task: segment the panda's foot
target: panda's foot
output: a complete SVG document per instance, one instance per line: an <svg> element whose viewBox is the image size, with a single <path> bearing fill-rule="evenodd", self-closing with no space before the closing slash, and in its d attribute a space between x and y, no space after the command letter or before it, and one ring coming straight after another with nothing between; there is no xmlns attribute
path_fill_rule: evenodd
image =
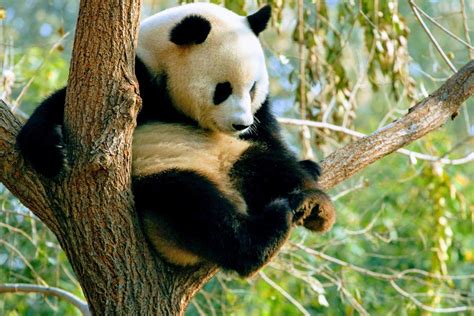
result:
<svg viewBox="0 0 474 316"><path fill-rule="evenodd" d="M331 228L335 221L336 215L335 209L328 195L319 189L307 189L291 194L290 199L294 215L293 222L297 225L303 225L307 228L313 231L322 232L328 231Z"/></svg>
<svg viewBox="0 0 474 316"><path fill-rule="evenodd" d="M36 171L47 178L53 178L58 176L65 168L67 166L65 145L63 139L62 130L60 125L57 125L51 128L45 128L42 130L33 129L24 131L22 130L18 138L19 147L23 155L31 164Z"/></svg>

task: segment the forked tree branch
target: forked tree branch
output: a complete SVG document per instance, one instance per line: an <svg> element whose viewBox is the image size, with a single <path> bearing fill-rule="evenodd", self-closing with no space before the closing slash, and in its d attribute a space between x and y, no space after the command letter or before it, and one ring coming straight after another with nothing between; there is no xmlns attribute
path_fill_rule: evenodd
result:
<svg viewBox="0 0 474 316"><path fill-rule="evenodd" d="M56 220L51 211L48 205L48 197L42 182L36 172L25 162L15 146L16 138L22 124L19 119L14 116L5 102L0 99L0 182L4 184L14 195L18 197L25 206L32 210L36 210L35 215L39 217L44 223L54 231L57 225Z"/></svg>

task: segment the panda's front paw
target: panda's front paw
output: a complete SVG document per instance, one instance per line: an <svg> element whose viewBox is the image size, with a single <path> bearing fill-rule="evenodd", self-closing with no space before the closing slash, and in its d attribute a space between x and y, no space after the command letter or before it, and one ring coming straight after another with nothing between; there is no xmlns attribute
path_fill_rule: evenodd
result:
<svg viewBox="0 0 474 316"><path fill-rule="evenodd" d="M335 222L336 218L336 211L334 206L329 196L324 192L318 189L314 190L307 190L312 193L308 194L308 198L304 203L306 208L310 208L310 212L308 216L304 217L304 218L300 224L304 225L307 229L318 232L326 232L332 227Z"/></svg>
<svg viewBox="0 0 474 316"><path fill-rule="evenodd" d="M288 194L287 198L289 202L289 206L292 211L293 217L293 223L298 224L302 224L304 219L310 215L313 206L308 197L311 190L298 190Z"/></svg>
<svg viewBox="0 0 474 316"><path fill-rule="evenodd" d="M62 129L60 125L56 125L53 127L48 129L38 130L30 130L29 133L20 133L18 140L19 147L23 155L31 164L36 171L47 178L52 178L57 177L66 166L66 155L65 144L63 138Z"/></svg>
<svg viewBox="0 0 474 316"><path fill-rule="evenodd" d="M335 222L336 214L335 209L328 195L319 189L307 189L305 190L298 191L289 195L290 206L294 214L293 223L297 225L303 225L307 228L313 231L324 232L330 229Z"/></svg>
<svg viewBox="0 0 474 316"><path fill-rule="evenodd" d="M321 167L315 162L311 160L301 160L303 161L299 161L300 166L316 181L320 176L321 174Z"/></svg>

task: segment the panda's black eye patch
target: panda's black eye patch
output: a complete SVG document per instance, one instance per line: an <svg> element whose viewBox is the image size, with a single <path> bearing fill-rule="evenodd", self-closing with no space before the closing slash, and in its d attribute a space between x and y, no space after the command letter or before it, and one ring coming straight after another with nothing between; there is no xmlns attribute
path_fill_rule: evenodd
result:
<svg viewBox="0 0 474 316"><path fill-rule="evenodd" d="M232 87L230 83L231 82L225 81L227 82L218 83L216 86L213 98L213 102L216 106L217 105L225 101L232 93Z"/></svg>
<svg viewBox="0 0 474 316"><path fill-rule="evenodd" d="M255 95L256 86L256 82L254 82L250 90L250 95L252 100L254 99Z"/></svg>

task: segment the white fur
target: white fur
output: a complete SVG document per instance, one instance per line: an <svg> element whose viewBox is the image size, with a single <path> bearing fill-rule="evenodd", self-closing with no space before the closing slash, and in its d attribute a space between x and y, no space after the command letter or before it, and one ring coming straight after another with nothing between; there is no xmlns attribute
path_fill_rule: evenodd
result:
<svg viewBox="0 0 474 316"><path fill-rule="evenodd" d="M141 24L137 54L154 74L167 74L169 92L173 102L180 111L197 121L203 128L230 133L235 132L231 124L250 125L253 121L253 115L263 103L268 93L269 82L263 50L258 39L249 26L247 19L217 5L206 3L194 3L165 10L144 20ZM192 14L204 16L211 24L211 31L207 38L202 44L182 46L178 46L169 40L169 35L172 28L185 17ZM214 91L217 84L228 80L232 86L232 95L222 103L218 105L213 104ZM256 87L253 100L251 100L250 91L255 81Z"/></svg>

